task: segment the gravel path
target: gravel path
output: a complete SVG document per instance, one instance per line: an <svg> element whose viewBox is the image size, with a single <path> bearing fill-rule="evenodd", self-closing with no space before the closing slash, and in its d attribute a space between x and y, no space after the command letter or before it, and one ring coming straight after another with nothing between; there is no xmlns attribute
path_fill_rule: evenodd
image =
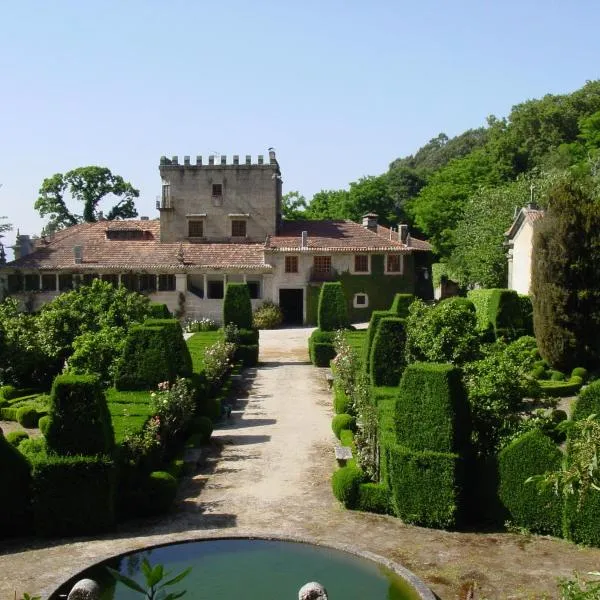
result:
<svg viewBox="0 0 600 600"><path fill-rule="evenodd" d="M325 544L354 546L400 562L428 583L443 600L465 597L464 588L475 581L479 599L527 599L556 598L556 576L570 576L574 569L584 573L600 568L600 550L580 548L562 540L502 533L482 534L448 532L408 526L391 517L345 511L332 497L329 480L335 465L333 454L334 439L330 429L331 399L323 372L307 363L306 346L309 328L261 332L261 366L248 374L251 384L247 394L241 394L234 404L232 415L216 432L205 462L198 473L185 479L180 487L177 508L167 517L128 523L104 538L67 540L17 540L0 542L0 599L13 599L15 591L48 594L56 585L89 564L118 553L158 543L186 539L251 535L304 537Z"/></svg>

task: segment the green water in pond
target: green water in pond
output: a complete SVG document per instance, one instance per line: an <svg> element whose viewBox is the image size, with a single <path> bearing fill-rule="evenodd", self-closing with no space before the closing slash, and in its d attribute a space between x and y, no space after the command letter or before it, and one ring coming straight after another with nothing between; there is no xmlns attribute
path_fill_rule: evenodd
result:
<svg viewBox="0 0 600 600"><path fill-rule="evenodd" d="M77 580L88 577L100 583L103 591L102 600L142 600L142 595L113 580L106 570L107 565L143 584L140 565L144 556L153 565L162 563L170 573L177 574L191 565L192 571L182 582L167 591L187 590L185 600L297 600L299 589L307 582L318 581L327 589L330 600L417 600L419 596L403 579L381 565L340 551L308 544L278 541L229 539L184 543L153 548L113 559L84 571L52 595L49 600L56 600L69 591Z"/></svg>

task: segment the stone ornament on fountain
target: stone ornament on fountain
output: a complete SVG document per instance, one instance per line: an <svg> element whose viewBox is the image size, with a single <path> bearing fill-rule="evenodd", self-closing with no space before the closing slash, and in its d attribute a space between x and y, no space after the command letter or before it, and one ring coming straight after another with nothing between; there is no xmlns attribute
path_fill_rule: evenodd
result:
<svg viewBox="0 0 600 600"><path fill-rule="evenodd" d="M298 596L298 600L328 600L327 590L320 584L317 582L309 582L302 587L299 591Z"/></svg>
<svg viewBox="0 0 600 600"><path fill-rule="evenodd" d="M100 588L97 582L91 579L82 579L75 584L68 596L66 600L100 600Z"/></svg>

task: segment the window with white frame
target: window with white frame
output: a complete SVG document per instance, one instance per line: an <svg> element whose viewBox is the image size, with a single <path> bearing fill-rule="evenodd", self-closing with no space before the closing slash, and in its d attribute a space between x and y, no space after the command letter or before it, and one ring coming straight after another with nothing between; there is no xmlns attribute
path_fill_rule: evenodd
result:
<svg viewBox="0 0 600 600"><path fill-rule="evenodd" d="M357 293L356 295L355 293L353 300L353 304L354 308L367 308L368 306L368 295L365 293Z"/></svg>
<svg viewBox="0 0 600 600"><path fill-rule="evenodd" d="M354 273L369 273L369 255L365 254L358 254L354 256Z"/></svg>
<svg viewBox="0 0 600 600"><path fill-rule="evenodd" d="M398 254L388 254L386 258L386 273L391 274L402 274L402 266L403 260L402 255Z"/></svg>

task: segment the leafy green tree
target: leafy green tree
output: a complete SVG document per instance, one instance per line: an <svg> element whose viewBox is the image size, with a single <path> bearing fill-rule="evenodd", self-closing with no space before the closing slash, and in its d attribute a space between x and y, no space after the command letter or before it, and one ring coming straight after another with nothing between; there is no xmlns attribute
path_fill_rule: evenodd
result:
<svg viewBox="0 0 600 600"><path fill-rule="evenodd" d="M534 329L541 356L559 370L569 370L577 366L585 366L593 369L597 368L600 360L600 286L600 207L597 178L576 176L569 173L554 183L548 193L547 209L544 219L536 224L533 241L532 280L532 294Z"/></svg>
<svg viewBox="0 0 600 600"><path fill-rule="evenodd" d="M12 229L12 224L8 223L0 223L0 240L3 238L5 233L11 231ZM7 217L0 217L0 220L6 220Z"/></svg>
<svg viewBox="0 0 600 600"><path fill-rule="evenodd" d="M348 206L349 202L349 192L346 190L322 190L314 195L306 210L306 217L313 220L321 220L332 219L336 220L349 218Z"/></svg>
<svg viewBox="0 0 600 600"><path fill-rule="evenodd" d="M282 196L281 210L282 216L284 220L296 220L305 218L305 213L307 206L306 198L297 191L290 191Z"/></svg>
<svg viewBox="0 0 600 600"><path fill-rule="evenodd" d="M114 175L107 167L87 166L72 170L64 174L58 173L44 180L39 191L39 197L34 206L42 217L50 216L44 232L51 233L60 229L83 222L96 222L100 217L99 203L110 196L118 199L105 216L107 220L123 219L138 216L133 200L139 196L139 191L118 175ZM70 197L77 202L83 204L82 214L76 214L67 207L66 196Z"/></svg>

